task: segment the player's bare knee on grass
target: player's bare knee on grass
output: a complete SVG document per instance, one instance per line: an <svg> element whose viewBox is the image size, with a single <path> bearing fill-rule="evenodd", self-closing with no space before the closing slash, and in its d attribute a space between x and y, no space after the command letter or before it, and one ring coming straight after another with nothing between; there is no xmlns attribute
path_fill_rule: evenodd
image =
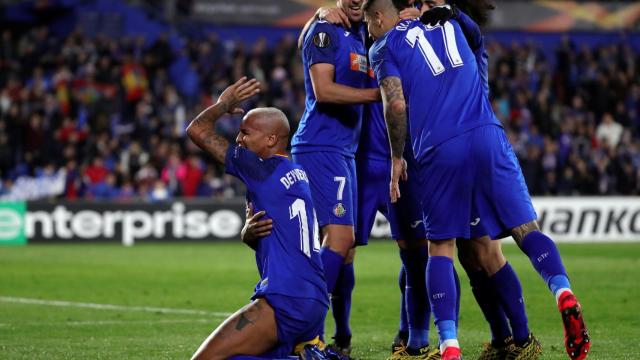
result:
<svg viewBox="0 0 640 360"><path fill-rule="evenodd" d="M265 299L260 298L247 305L231 316L216 329L203 343L193 356L191 360L222 360L234 355L260 355L272 347L277 343L277 329L274 310Z"/></svg>

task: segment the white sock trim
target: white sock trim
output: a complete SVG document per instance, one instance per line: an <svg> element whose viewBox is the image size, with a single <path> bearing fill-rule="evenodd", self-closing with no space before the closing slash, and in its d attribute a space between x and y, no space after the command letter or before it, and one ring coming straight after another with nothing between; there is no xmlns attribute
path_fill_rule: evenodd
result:
<svg viewBox="0 0 640 360"><path fill-rule="evenodd" d="M448 347L453 347L460 348L459 343L457 339L447 339L440 344L440 352L444 354L444 350Z"/></svg>
<svg viewBox="0 0 640 360"><path fill-rule="evenodd" d="M568 292L572 293L571 289L567 288L561 288L557 290L555 294L555 299L557 304L559 303L559 299L560 295L561 295L566 291L570 291Z"/></svg>

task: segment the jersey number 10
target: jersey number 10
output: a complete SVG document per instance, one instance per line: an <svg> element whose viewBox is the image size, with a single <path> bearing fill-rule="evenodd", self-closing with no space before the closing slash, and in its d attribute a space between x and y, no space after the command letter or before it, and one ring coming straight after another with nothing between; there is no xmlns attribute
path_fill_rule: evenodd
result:
<svg viewBox="0 0 640 360"><path fill-rule="evenodd" d="M445 67L435 52L432 46L426 38L424 31L431 31L439 29L442 31L443 38L448 59L453 67L458 67L463 65L463 61L461 57L457 46L454 26L447 21L443 26L427 27L418 26L411 29L407 32L405 39L411 48L415 48L416 43L434 76L437 76L445 71Z"/></svg>
<svg viewBox="0 0 640 360"><path fill-rule="evenodd" d="M300 235L300 244L301 250L306 256L311 257L311 249L307 214L305 201L302 199L298 199L293 202L289 208L291 220L298 216ZM320 248L319 231L319 227L314 208L313 213L313 251L319 252Z"/></svg>

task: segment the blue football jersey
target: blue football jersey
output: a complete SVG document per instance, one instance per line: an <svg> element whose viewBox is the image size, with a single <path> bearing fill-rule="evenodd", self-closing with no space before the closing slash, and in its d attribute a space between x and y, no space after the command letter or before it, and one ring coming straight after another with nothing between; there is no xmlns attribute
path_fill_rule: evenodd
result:
<svg viewBox="0 0 640 360"><path fill-rule="evenodd" d="M408 106L409 131L415 158L420 161L430 149L449 139L476 127L488 124L501 125L492 110L484 89L478 69L477 60L469 46L457 22L453 19L441 26L429 27L415 20L406 20L398 23L392 30L376 41L370 50L371 62L378 81L392 76L401 78L405 98Z"/></svg>
<svg viewBox="0 0 640 360"><path fill-rule="evenodd" d="M335 66L335 83L357 88L364 88L368 78L368 69L367 52L364 45L364 28L360 23L350 30L346 30L340 26L321 21L317 21L310 26L304 37L302 48L306 98L305 103L305 111L300 121L299 126L291 141L292 153L299 153L315 151L329 151L338 152L351 157L355 155L360 135L363 105L344 105L317 103L312 85L309 70L312 65L319 63L327 63Z"/></svg>
<svg viewBox="0 0 640 360"><path fill-rule="evenodd" d="M467 15L460 10L456 18L463 32L468 43L476 58L479 73L481 77L483 89L488 97L489 95L488 68L488 55L485 48L484 38L478 25Z"/></svg>
<svg viewBox="0 0 640 360"><path fill-rule="evenodd" d="M361 133L356 158L367 158L381 160L386 160L391 158L390 146L387 133L383 112L382 102L373 102L375 103L365 104L364 108ZM369 87L378 87L377 82L372 73L367 85Z"/></svg>
<svg viewBox="0 0 640 360"><path fill-rule="evenodd" d="M226 157L226 172L239 178L246 184L248 198L252 203L256 212L264 210L267 216L273 220L273 227L270 235L259 240L255 255L261 279L256 287L253 298L271 294L278 294L294 297L316 299L328 305L328 298L321 260L319 254L320 246L318 226L311 196L308 177L303 169L285 157L279 156L262 159L249 150L234 145L229 148Z"/></svg>

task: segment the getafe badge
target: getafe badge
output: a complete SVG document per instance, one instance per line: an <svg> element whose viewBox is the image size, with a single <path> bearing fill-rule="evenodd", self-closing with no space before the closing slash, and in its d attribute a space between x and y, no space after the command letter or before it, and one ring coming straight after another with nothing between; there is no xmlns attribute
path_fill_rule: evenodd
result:
<svg viewBox="0 0 640 360"><path fill-rule="evenodd" d="M342 203L339 203L334 206L333 211L334 215L338 217L342 217L346 214L346 210L343 205Z"/></svg>

